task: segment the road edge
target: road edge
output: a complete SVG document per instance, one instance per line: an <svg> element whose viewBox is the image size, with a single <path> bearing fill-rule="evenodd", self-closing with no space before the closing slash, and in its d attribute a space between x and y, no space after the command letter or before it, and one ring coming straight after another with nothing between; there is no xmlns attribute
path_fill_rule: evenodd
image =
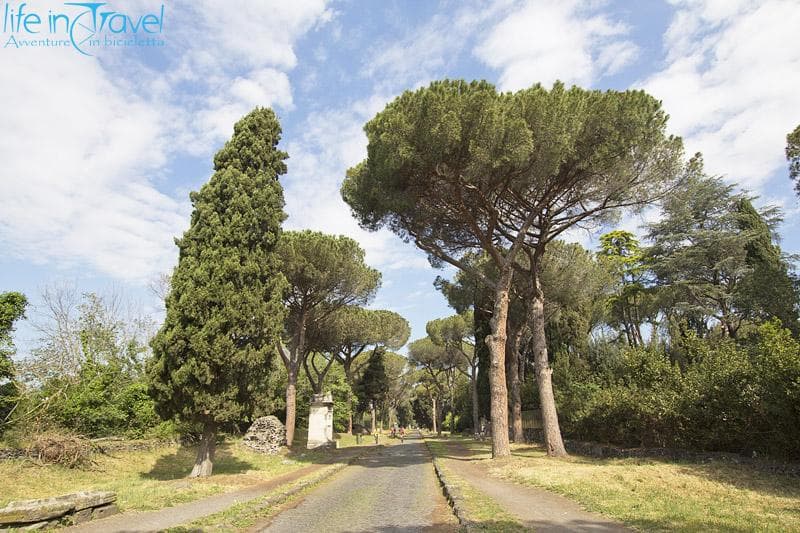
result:
<svg viewBox="0 0 800 533"><path fill-rule="evenodd" d="M425 444L428 451L432 456L434 469L438 480L442 488L444 495L458 520L460 526L468 532L476 529L476 524L469 516L465 508L464 500L460 488L449 482L446 475L440 465L440 460L430 447L429 442L425 440Z"/></svg>

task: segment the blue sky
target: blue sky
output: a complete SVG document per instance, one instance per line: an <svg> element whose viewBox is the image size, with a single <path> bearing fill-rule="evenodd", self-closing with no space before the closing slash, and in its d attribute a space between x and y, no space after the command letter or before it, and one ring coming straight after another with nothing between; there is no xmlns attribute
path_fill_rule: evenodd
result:
<svg viewBox="0 0 800 533"><path fill-rule="evenodd" d="M353 236L365 247L368 262L383 272L383 285L373 306L395 310L411 320L414 338L424 335L425 321L452 313L431 283L440 272L429 267L423 254L386 231L371 234L360 229L337 193L347 168L366 156L362 124L402 91L443 77L490 80L506 91L559 80L599 89L643 88L662 100L671 117L670 130L684 137L687 154L702 150L709 170L783 208L786 220L781 229L784 250L800 253L800 204L792 192L783 154L786 134L800 122L800 51L793 36L800 25L800 7L796 1L687 0L603 1L327 1L321 0L257 2L209 0L164 1L163 47L96 48L90 57L71 47L25 49L6 46L10 33L0 33L0 290L20 290L35 302L41 286L65 280L85 291L121 290L157 317L161 305L146 288L149 281L173 268L178 254L172 240L187 227L190 213L188 194L210 178L212 155L231 133L234 121L256 105L274 107L284 127L282 146L290 155L284 183L289 229L308 228ZM161 9L160 0L110 1L103 9L122 11L133 19ZM31 0L24 8L28 13L71 12L61 1ZM22 324L17 337L23 348L33 341L33 330ZM621 222L630 230L657 213ZM576 232L572 238L592 247L592 236ZM18 10L20 2L0 2L0 9Z"/></svg>

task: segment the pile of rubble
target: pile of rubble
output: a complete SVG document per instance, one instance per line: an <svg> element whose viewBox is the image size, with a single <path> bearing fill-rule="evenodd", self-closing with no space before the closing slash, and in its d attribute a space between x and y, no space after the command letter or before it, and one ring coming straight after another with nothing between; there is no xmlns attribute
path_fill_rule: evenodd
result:
<svg viewBox="0 0 800 533"><path fill-rule="evenodd" d="M271 454L277 454L282 446L286 445L286 431L284 426L277 417L270 415L269 416L261 417L254 421L243 438L243 443L249 447L262 453Z"/></svg>

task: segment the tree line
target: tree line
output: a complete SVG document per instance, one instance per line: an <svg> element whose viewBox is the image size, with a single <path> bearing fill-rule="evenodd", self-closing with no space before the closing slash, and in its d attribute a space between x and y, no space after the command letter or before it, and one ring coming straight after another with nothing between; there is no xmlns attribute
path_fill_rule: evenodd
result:
<svg viewBox="0 0 800 533"><path fill-rule="evenodd" d="M284 409L289 445L311 395L333 389L339 428L351 431L363 412L394 420L476 431L488 418L494 457L510 455L509 440L523 440L522 410L540 409L547 454L566 455L562 435L624 443L762 450L786 454L799 426L800 348L798 344L798 283L789 258L775 242L780 213L776 208L754 209L753 198L705 172L700 155L685 159L681 139L666 133L667 115L658 101L641 91L592 91L555 84L549 91L539 85L514 93L498 93L490 83L445 80L402 94L365 125L368 159L348 170L341 194L362 226L371 230L386 227L427 253L432 266L455 265L458 274L435 283L457 314L427 323L426 336L409 344L407 360L392 352L407 344L409 323L395 312L367 308L380 285L381 274L364 263L364 252L353 239L311 231L285 231L282 186L288 154L278 149L281 128L272 110L258 108L236 123L233 136L214 157L214 176L191 196L193 211L189 229L176 242L180 255L165 292L166 316L156 334L141 316L122 320L114 300L52 292L43 299L52 316L32 357L14 367L11 337L14 322L25 316L26 298L19 293L4 293L0 303L0 408L4 429L36 419L91 436L114 433L193 432L201 437L193 475L211 474L217 433L240 429L256 416ZM640 212L656 205L661 216L646 227L646 246L622 229L604 233L597 253L564 241L567 232L613 227L621 213ZM786 139L791 177L797 178L797 130Z"/></svg>
<svg viewBox="0 0 800 533"><path fill-rule="evenodd" d="M193 210L189 229L176 242L180 255L165 292L166 317L155 335L126 331L135 321L121 320L112 303L96 295L52 291L43 298L52 314L40 348L22 363L20 376L15 375L7 348L12 323L22 316L26 299L15 292L3 296L3 420L22 424L26 420L10 416L9 405L23 405L37 420L93 437L117 432L139 437L163 423L163 431L198 432L200 444L192 476L211 475L217 432L231 430L283 404L289 446L293 442L297 418L298 382L307 390L302 400L306 406L310 395L322 393L324 383L333 389L351 431L354 412L364 412L366 400L383 405L390 392L387 382L402 372L390 350L404 346L409 334L408 321L393 311L367 309L380 284L380 273L364 263L364 251L350 238L311 231L283 231L283 194L278 178L286 172L286 153L277 149L281 129L272 110L258 108L236 123L233 136L214 157L214 176L198 191L191 194ZM361 375L374 374L378 366L384 383L378 389ZM283 403L276 401L276 388L284 387ZM282 370L275 367L276 358L283 362Z"/></svg>
<svg viewBox="0 0 800 533"><path fill-rule="evenodd" d="M443 280L438 284L462 318L472 309L474 353L464 361L480 363L477 378L469 378L473 399L488 379L488 405L494 458L510 455L509 438L521 440L520 410L525 397L541 411L544 444L550 456L566 455L557 405L568 412L571 433L582 433L574 417L590 422L602 419L596 412L581 418L570 408L587 409L564 383L567 363L574 359L594 373L639 355L689 381L694 365L708 365L726 349L737 353L737 364L752 368L728 382L728 393L740 385L757 389L748 420L767 420L784 453L798 423L796 388L800 355L796 345L798 300L797 279L791 272L791 260L774 244L779 213L775 208L754 209L752 199L704 172L700 154L685 160L682 139L666 134L668 116L659 101L642 91L597 91L555 84L550 91L539 85L513 93L498 93L490 83L446 80L400 95L366 124L368 158L349 170L340 192L363 227L370 230L387 228L427 253L432 266L451 265L459 270L454 283ZM561 240L568 231L609 227L621 214L640 211L659 204L663 219L648 226L649 248L641 250L633 235L621 230L604 235L598 257ZM688 427L717 419L711 430L731 435L730 426L718 384L695 385L695 413L672 406ZM622 362L610 379L631 393L607 432L584 433L629 442L639 429L624 430L652 394L624 383ZM428 338L412 343L409 355L422 367L458 368L457 349L447 348L432 323ZM797 130L788 137L787 153L792 177L797 178ZM535 403L523 392L526 367L533 367ZM774 381L749 380L764 363L773 368ZM777 336L786 342L781 355L764 353ZM558 361L562 386L554 389L553 363ZM649 419L661 422L667 413L656 406ZM715 355L699 356L697 338ZM679 442L684 429L672 426L672 442ZM727 379L708 369L701 380ZM669 391L674 395L682 395L683 380ZM607 382L594 385L608 394ZM718 446L712 438L700 446ZM776 426L789 432L776 437ZM605 330L615 335L597 338ZM454 402L452 392L441 396ZM632 371L633 378L649 375Z"/></svg>

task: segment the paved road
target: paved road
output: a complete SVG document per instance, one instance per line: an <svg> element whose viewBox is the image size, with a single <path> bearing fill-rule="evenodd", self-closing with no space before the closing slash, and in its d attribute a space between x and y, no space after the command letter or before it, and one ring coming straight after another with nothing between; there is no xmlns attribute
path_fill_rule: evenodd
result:
<svg viewBox="0 0 800 533"><path fill-rule="evenodd" d="M323 532L403 532L432 531L457 532L457 525L437 482L428 450L420 440L406 439L405 444L398 444L364 458L312 492L298 505L281 513L262 531L271 533L308 531Z"/></svg>

